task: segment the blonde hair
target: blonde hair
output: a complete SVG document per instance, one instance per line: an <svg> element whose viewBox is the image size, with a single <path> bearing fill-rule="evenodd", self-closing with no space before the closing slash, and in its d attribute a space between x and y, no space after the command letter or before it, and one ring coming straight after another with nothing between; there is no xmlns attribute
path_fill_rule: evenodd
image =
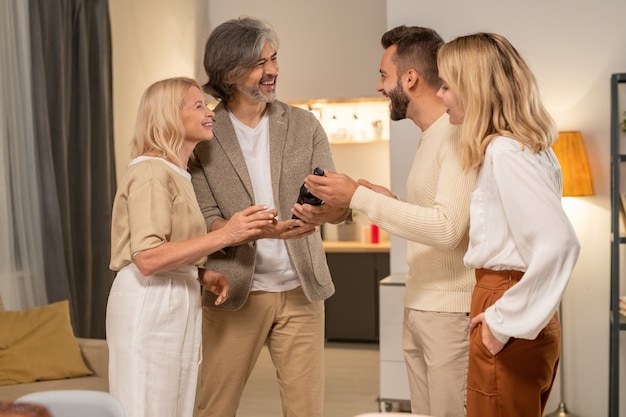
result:
<svg viewBox="0 0 626 417"><path fill-rule="evenodd" d="M180 156L185 138L185 131L181 116L181 109L185 104L184 99L190 87L196 87L201 91L199 84L193 79L182 77L176 77L159 81L149 86L142 96L139 107L135 125L135 130L131 145L131 158L150 153L163 158L181 167L185 167L187 161L181 161Z"/></svg>
<svg viewBox="0 0 626 417"><path fill-rule="evenodd" d="M438 52L438 66L440 74L447 84L456 94L464 113L464 121L461 129L464 148L464 167L469 170L480 167L483 162L486 149L493 138L500 135L513 138L534 152L538 152L548 149L553 143L557 134L556 125L542 103L536 79L527 65L507 39L500 35L489 33L478 33L459 37L443 45Z"/></svg>

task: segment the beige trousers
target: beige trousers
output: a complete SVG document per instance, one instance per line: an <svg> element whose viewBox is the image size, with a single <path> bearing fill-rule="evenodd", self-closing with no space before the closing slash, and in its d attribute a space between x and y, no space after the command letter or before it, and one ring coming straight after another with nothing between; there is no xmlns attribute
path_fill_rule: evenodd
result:
<svg viewBox="0 0 626 417"><path fill-rule="evenodd" d="M467 370L469 335L469 315L465 313L431 312L405 308L403 327L403 347L409 382L411 401L411 410L413 414L433 415L439 417L463 417L465 413L465 386Z"/></svg>
<svg viewBox="0 0 626 417"><path fill-rule="evenodd" d="M255 365L263 345L267 345L273 363L276 369L284 417L323 417L324 377L324 302L310 303L299 286L293 290L277 293L259 291L251 292L244 306L239 311L227 311L203 307L203 359L201 363L196 417L235 417L244 387Z"/></svg>

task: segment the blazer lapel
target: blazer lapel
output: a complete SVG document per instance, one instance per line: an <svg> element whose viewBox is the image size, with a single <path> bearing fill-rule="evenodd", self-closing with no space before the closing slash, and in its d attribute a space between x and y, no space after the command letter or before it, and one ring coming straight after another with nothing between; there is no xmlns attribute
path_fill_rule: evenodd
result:
<svg viewBox="0 0 626 417"><path fill-rule="evenodd" d="M286 144L288 125L288 121L284 114L284 109L276 103L268 103L269 119L270 150L269 148L270 157L271 175L275 203L280 205L280 199L278 193L280 189L280 182L284 150Z"/></svg>
<svg viewBox="0 0 626 417"><path fill-rule="evenodd" d="M214 124L214 137L213 141L216 141L222 149L245 187L252 201L254 201L254 194L252 185L246 163L228 112L223 102L220 102L215 109Z"/></svg>

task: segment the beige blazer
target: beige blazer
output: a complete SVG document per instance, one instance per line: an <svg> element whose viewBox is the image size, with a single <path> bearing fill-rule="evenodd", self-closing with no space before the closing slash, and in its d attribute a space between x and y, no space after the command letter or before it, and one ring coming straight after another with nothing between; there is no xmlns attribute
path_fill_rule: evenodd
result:
<svg viewBox="0 0 626 417"><path fill-rule="evenodd" d="M290 210L297 199L303 180L317 166L334 171L335 169L327 137L321 125L310 112L276 101L268 105L270 140L270 173L274 200L277 206L279 219L291 219ZM254 194L245 160L228 113L223 103L219 103L215 110L214 125L214 140L203 142L196 147L196 163L191 166L192 180L199 204L209 229L213 221L219 218L229 219L234 213L254 204ZM324 300L335 293L319 231L305 238L285 240L288 254L301 282L304 293L311 302ZM209 256L207 268L223 273L228 277L231 286L228 300L218 308L237 310L245 303L251 288L254 269L256 248L255 241L238 246L227 248ZM214 307L215 296L206 290L203 299L204 305Z"/></svg>

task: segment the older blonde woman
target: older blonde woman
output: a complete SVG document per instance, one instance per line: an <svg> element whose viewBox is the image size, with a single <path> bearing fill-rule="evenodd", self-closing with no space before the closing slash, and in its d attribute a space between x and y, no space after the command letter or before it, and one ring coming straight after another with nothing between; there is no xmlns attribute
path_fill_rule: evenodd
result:
<svg viewBox="0 0 626 417"><path fill-rule="evenodd" d="M213 112L207 108L204 97L196 81L186 78L173 78L157 82L148 88L141 99L132 144L132 158L127 172L119 184L113 207L111 269L118 271L109 296L106 321L107 337L110 353L110 392L119 399L128 417L189 417L193 415L201 335L201 285L217 295L216 305L223 303L228 295L229 283L223 275L213 274L202 268L207 255L230 245L238 244L259 234L262 228L272 222L275 213L266 211L266 206L254 206L235 214L221 230L208 233L187 170L187 163L197 143L213 139Z"/></svg>

